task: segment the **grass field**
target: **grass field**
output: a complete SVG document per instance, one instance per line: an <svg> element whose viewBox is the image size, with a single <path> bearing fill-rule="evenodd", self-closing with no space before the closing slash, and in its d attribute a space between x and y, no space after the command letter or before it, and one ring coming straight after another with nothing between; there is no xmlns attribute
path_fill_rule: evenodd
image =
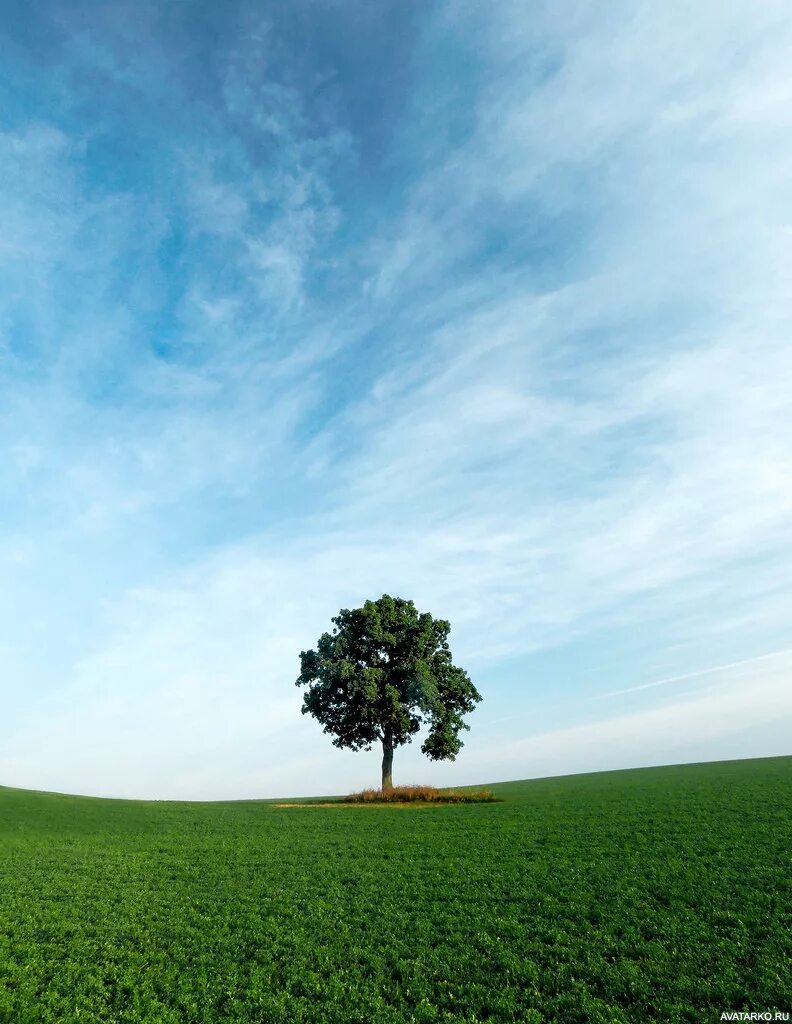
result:
<svg viewBox="0 0 792 1024"><path fill-rule="evenodd" d="M596 774L493 786L502 803L420 807L284 807L262 802L204 804L109 801L0 789L0 1020L14 1024L84 1021L155 1022L322 1022L372 1024L415 1022L715 1022L723 1009L792 1010L792 757Z"/></svg>

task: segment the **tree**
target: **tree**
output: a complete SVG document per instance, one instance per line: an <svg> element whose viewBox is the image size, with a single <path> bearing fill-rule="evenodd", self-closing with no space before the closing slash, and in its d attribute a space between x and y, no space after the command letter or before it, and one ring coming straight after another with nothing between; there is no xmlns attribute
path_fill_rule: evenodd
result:
<svg viewBox="0 0 792 1024"><path fill-rule="evenodd" d="M392 788L392 761L395 748L411 740L425 723L429 734L420 749L432 760L453 760L463 745L458 734L469 727L461 716L472 711L482 698L465 671L454 665L447 641L450 623L418 611L412 601L385 595L354 610L342 609L333 621L333 633L322 633L316 649L300 652L301 671L295 685L308 687L303 699L302 713L314 715L339 748L370 750L373 743L382 742L382 789Z"/></svg>

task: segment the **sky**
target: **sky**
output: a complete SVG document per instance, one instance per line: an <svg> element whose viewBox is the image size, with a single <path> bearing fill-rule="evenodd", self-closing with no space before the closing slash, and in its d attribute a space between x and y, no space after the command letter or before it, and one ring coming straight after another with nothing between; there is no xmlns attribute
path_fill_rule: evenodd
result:
<svg viewBox="0 0 792 1024"><path fill-rule="evenodd" d="M686 3L363 0L5 2L0 54L0 785L122 797L228 799L342 792L378 782L379 753L340 751L300 709L299 659L341 609L390 592L452 622L451 649L483 694L456 762L427 763L416 744L396 751L394 781L462 784L635 766L792 753L792 77L792 13L784 0Z"/></svg>

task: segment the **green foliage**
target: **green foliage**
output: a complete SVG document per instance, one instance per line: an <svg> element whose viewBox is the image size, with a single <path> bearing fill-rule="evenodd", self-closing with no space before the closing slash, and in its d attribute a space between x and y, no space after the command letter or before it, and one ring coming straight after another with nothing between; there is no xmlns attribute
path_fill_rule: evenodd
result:
<svg viewBox="0 0 792 1024"><path fill-rule="evenodd" d="M259 802L215 804L142 803L81 799L0 789L0 1020L5 1024L249 1024L646 1024L693 1024L718 1020L723 1010L789 1009L792 934L792 759L784 758L601 774L492 786L505 802L399 809L390 806L286 808Z"/></svg>
<svg viewBox="0 0 792 1024"><path fill-rule="evenodd" d="M369 750L374 742L382 742L386 755L396 747L410 741L425 723L430 729L421 749L431 759L454 759L463 745L459 733L468 727L462 716L472 711L482 698L464 670L454 665L448 643L450 623L418 611L412 601L384 595L378 601L366 601L361 609L343 609L332 619L334 630L321 636L315 650L300 652L301 671L295 685L309 687L304 695L302 713L313 715L333 738L334 746ZM390 783L389 763L383 766L383 786Z"/></svg>

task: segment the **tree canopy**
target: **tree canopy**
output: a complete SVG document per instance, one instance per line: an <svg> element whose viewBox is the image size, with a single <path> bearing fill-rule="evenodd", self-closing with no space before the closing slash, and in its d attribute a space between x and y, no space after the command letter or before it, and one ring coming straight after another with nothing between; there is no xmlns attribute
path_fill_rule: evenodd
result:
<svg viewBox="0 0 792 1024"><path fill-rule="evenodd" d="M366 601L361 608L341 610L332 620L334 631L322 633L316 648L300 653L301 671L295 685L308 687L303 699L302 713L316 717L337 747L369 750L376 741L383 747L382 787L391 787L393 749L411 740L425 724L429 731L420 749L432 760L454 759L463 745L459 732L469 728L462 716L472 711L482 698L465 671L453 664L448 642L450 622L418 612L412 601L385 595L375 601Z"/></svg>

